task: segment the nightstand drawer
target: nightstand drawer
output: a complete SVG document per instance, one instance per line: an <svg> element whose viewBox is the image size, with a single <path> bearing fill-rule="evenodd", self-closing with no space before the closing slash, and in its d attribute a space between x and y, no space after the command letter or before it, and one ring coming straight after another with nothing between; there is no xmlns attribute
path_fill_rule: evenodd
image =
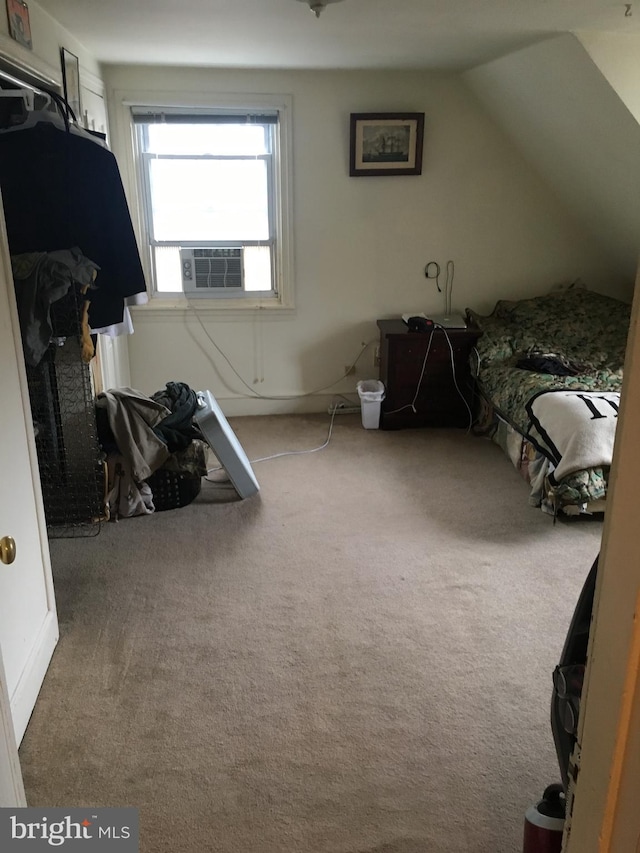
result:
<svg viewBox="0 0 640 853"><path fill-rule="evenodd" d="M404 354L403 358L391 363L387 376L387 384L393 387L404 388L410 386L416 386L422 377L421 385L453 385L454 374L457 381L462 380L469 375L469 368L465 360L461 358L454 360L453 367L450 358L438 360L430 352L425 364L424 352L419 359L412 358L410 354Z"/></svg>

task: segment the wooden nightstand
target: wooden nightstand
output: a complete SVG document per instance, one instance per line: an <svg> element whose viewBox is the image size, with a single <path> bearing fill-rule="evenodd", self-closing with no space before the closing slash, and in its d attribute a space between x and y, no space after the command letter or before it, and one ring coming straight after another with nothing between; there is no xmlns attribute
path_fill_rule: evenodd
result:
<svg viewBox="0 0 640 853"><path fill-rule="evenodd" d="M472 380L469 364L471 351L481 333L477 328L435 330L431 332L409 332L406 324L399 320L377 320L380 331L380 379L385 385L386 395L381 408L380 428L385 429L399 429L409 427L467 427L470 423L469 407L472 403ZM410 406L418 390L414 411ZM431 343L425 365L425 358L431 338ZM457 393L456 384L464 399Z"/></svg>

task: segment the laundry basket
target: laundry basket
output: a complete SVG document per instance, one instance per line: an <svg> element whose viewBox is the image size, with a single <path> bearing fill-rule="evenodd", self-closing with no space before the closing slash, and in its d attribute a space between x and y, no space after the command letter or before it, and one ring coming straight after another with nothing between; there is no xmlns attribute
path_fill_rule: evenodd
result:
<svg viewBox="0 0 640 853"><path fill-rule="evenodd" d="M357 383L357 389L361 404L361 408L362 424L365 429L379 429L381 405L385 395L385 391L384 384L378 380L362 380Z"/></svg>
<svg viewBox="0 0 640 853"><path fill-rule="evenodd" d="M184 507L193 501L201 491L201 479L200 475L187 472L179 472L163 469L159 469L146 480L151 489L155 510L159 512Z"/></svg>

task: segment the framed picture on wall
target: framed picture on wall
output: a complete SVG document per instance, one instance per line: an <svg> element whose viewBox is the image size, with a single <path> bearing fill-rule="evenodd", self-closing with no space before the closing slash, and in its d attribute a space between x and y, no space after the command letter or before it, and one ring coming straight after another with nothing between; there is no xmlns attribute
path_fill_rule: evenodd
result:
<svg viewBox="0 0 640 853"><path fill-rule="evenodd" d="M81 105L79 71L79 62L78 57L63 47L61 50L61 61L63 77L64 95L66 101L76 118L78 123L81 124Z"/></svg>
<svg viewBox="0 0 640 853"><path fill-rule="evenodd" d="M422 170L422 158L424 123L424 113L361 113L351 114L350 135L350 176L420 175Z"/></svg>
<svg viewBox="0 0 640 853"><path fill-rule="evenodd" d="M32 41L29 16L29 12L27 4L24 0L6 0L9 27L9 31L13 39L28 49L32 49Z"/></svg>

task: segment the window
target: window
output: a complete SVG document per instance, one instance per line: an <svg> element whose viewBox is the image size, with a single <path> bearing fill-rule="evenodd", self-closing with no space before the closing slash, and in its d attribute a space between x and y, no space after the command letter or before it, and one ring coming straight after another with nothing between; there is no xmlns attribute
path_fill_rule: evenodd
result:
<svg viewBox="0 0 640 853"><path fill-rule="evenodd" d="M280 110L185 110L150 108L133 108L144 216L144 226L155 293L161 295L183 293L190 297L196 296L236 298L271 299L282 302L282 292L287 276L283 234L286 211L283 175L287 171L282 161Z"/></svg>

